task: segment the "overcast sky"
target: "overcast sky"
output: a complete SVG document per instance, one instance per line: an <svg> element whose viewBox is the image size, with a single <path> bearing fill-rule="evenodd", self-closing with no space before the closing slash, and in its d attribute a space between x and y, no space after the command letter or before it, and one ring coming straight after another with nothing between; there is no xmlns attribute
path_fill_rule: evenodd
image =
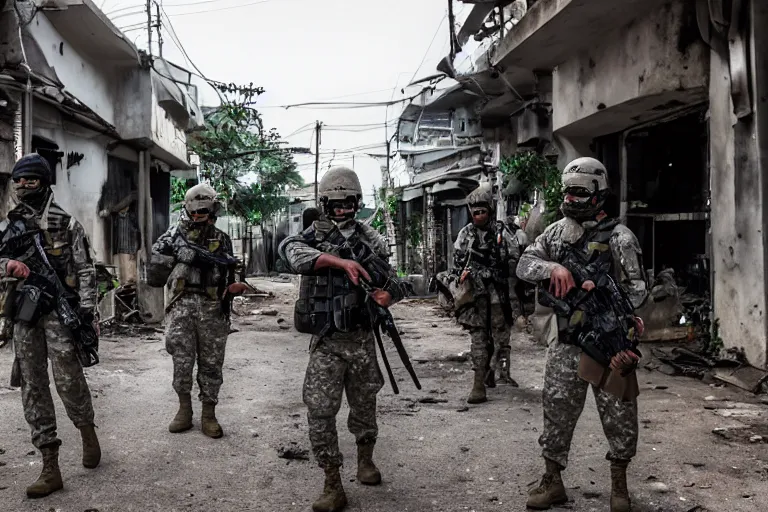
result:
<svg viewBox="0 0 768 512"><path fill-rule="evenodd" d="M317 119L329 127L322 132L320 177L331 163L332 152L376 144L381 146L354 154L354 163L362 182L368 205L372 205L372 190L381 183L379 162L366 156L364 152L384 153L385 120L397 119L403 105L360 109L276 108L276 106L316 101L380 102L404 97L400 90L413 79L436 73L435 66L449 52L447 0L169 0L162 4L181 44L194 64L210 79L241 84L253 83L267 89L260 99L265 126L277 128L295 146L314 148L312 128ZM147 46L145 1L137 0L104 0L99 6L141 49ZM180 65L189 66L173 39L167 19L162 18L163 56ZM314 156L297 156L303 176L308 183L314 181ZM202 92L202 104L217 104L216 94L209 89ZM352 153L338 154L333 163L352 165ZM399 169L393 175L400 184L407 184L407 175ZM456 1L456 13L466 15L470 8ZM416 87L406 90L406 96L419 92ZM390 138L397 124L391 122L388 133ZM341 125L355 132L332 128ZM152 51L157 52L156 35Z"/></svg>

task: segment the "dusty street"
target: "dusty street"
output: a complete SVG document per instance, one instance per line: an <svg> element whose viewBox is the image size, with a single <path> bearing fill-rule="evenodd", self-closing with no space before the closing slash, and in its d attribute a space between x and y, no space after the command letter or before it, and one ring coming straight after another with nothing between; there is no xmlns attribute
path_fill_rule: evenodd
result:
<svg viewBox="0 0 768 512"><path fill-rule="evenodd" d="M182 434L170 434L166 429L177 404L170 384L171 362L158 333L129 338L108 335L102 342L102 363L87 371L93 393L104 457L98 470L86 470L80 463L79 436L55 397L63 446L61 458L65 489L37 502L25 499L24 489L40 472L40 457L31 445L17 390L7 387L12 358L10 349L0 350L0 509L4 511L307 511L322 486L322 473L312 461L278 458L278 448L309 448L301 387L307 357L307 338L291 329L293 285L261 280L257 285L276 292L276 299L250 305L247 309L276 308L280 316L253 315L233 317L238 332L230 335L219 415L226 437L211 441L199 429L199 403L195 403L195 429ZM542 466L536 441L541 427L540 396L544 351L522 333L514 341L513 375L522 386L518 389L502 386L490 391L488 404L467 407L464 401L470 385L470 364L454 356L468 349L468 336L438 312L435 302L412 300L393 308L424 388L417 393L392 349L390 359L400 380L401 395L394 396L388 383L379 396L380 437L375 457L385 477L383 486L365 489L354 481L354 440L346 429L346 410L338 415L341 444L348 462L343 472L351 511L523 511L528 486L541 475ZM713 388L699 382L640 370L642 429L638 456L630 468L630 484L636 511L691 512L745 512L768 510L768 452L764 441L750 443L749 438L760 433L768 439L768 407L734 388ZM565 508L580 511L607 511L610 488L605 442L591 397L578 427L565 480L572 500ZM754 409L738 404L734 410L751 409L751 418L723 417L711 409L733 407L736 402L758 403ZM726 438L711 433L715 427L738 427L745 422L754 425Z"/></svg>

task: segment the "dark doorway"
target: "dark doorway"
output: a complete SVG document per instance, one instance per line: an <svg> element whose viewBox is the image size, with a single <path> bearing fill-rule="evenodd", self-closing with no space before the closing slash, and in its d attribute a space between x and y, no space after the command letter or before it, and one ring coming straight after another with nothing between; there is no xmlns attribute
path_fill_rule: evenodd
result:
<svg viewBox="0 0 768 512"><path fill-rule="evenodd" d="M674 120L629 132L626 137L627 173L627 224L637 236L643 250L646 268L652 269L654 275L667 268L673 269L678 283L693 293L703 295L709 292L708 260L706 239L709 227L707 200L709 192L707 173L707 127L702 109Z"/></svg>

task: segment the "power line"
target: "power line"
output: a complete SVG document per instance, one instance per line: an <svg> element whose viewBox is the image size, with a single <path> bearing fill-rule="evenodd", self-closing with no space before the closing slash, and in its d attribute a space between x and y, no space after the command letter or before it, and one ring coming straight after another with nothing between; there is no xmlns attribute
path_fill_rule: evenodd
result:
<svg viewBox="0 0 768 512"><path fill-rule="evenodd" d="M304 125L293 132L291 134L283 136L283 138L287 138L298 134L308 130L310 129L314 129L315 127L315 123L309 123L305 125Z"/></svg>
<svg viewBox="0 0 768 512"><path fill-rule="evenodd" d="M202 0L194 2L168 3L163 2L163 7L183 7L194 6L203 4L216 3L227 1L228 0ZM136 13L143 12L144 6L133 5L111 10L111 11L104 13L109 17L114 14L121 13L128 11L136 11ZM262 3L266 3L275 0L259 0L261 1L249 2L244 4L240 4L232 6L228 6L220 9L212 9L215 10L219 10L243 7Z"/></svg>
<svg viewBox="0 0 768 512"><path fill-rule="evenodd" d="M256 5L267 3L276 0L257 0L259 1L250 2L243 4L232 6L210 9L189 12L177 13L173 13L172 16L176 17L200 14L214 12L236 9Z"/></svg>
<svg viewBox="0 0 768 512"><path fill-rule="evenodd" d="M280 108L287 109L292 108L337 109L351 109L377 107L384 107L406 102L411 101L420 95L424 91L420 91L419 93L412 96L397 100L377 102L326 102L320 101L299 103L283 105L263 105L258 108L262 109L269 108Z"/></svg>
<svg viewBox="0 0 768 512"><path fill-rule="evenodd" d="M415 71L412 77L408 83L413 82L418 72L423 65L428 55L431 48L435 41L445 20L448 16L447 12L441 20L438 26L428 47L423 56L419 65Z"/></svg>

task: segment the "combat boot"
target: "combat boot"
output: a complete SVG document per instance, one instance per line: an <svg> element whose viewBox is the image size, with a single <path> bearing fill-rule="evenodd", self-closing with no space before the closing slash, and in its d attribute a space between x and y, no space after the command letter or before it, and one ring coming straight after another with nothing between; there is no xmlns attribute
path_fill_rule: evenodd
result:
<svg viewBox="0 0 768 512"><path fill-rule="evenodd" d="M626 472L629 460L611 461L611 477L612 487L610 505L610 512L629 512L631 508L630 505L630 499L627 485Z"/></svg>
<svg viewBox="0 0 768 512"><path fill-rule="evenodd" d="M27 487L26 491L28 498L41 498L49 495L63 488L63 483L58 462L59 449L57 445L54 447L45 447L41 449L43 461L43 467L40 476L34 483Z"/></svg>
<svg viewBox="0 0 768 512"><path fill-rule="evenodd" d="M475 370L473 387L467 400L467 403L472 404L479 404L487 401L486 392L484 381L485 377L485 370Z"/></svg>
<svg viewBox="0 0 768 512"><path fill-rule="evenodd" d="M500 353L498 366L499 368L499 381L507 384L513 387L519 387L519 385L510 375L510 352L507 348Z"/></svg>
<svg viewBox="0 0 768 512"><path fill-rule="evenodd" d="M188 430L192 428L192 418L193 414L192 410L191 395L187 393L188 394L179 394L179 409L176 415L168 427L170 433L180 433Z"/></svg>
<svg viewBox="0 0 768 512"><path fill-rule="evenodd" d="M496 372L494 368L491 368L486 372L485 377L485 386L488 388L495 388L496 386Z"/></svg>
<svg viewBox="0 0 768 512"><path fill-rule="evenodd" d="M358 461L357 478L359 482L365 485L380 485L382 478L379 470L374 463L372 459L375 443L371 442L369 443L358 443L357 447L358 451Z"/></svg>
<svg viewBox="0 0 768 512"><path fill-rule="evenodd" d="M223 431L215 415L215 404L209 403L203 403L202 407L201 424L203 433L207 436L213 438L221 438L223 435Z"/></svg>
<svg viewBox="0 0 768 512"><path fill-rule="evenodd" d="M80 428L83 448L82 463L84 467L91 469L95 468L100 464L101 454L100 445L96 434L94 425L91 424Z"/></svg>
<svg viewBox="0 0 768 512"><path fill-rule="evenodd" d="M337 512L342 510L347 504L347 499L342 484L339 467L329 467L325 469L325 480L324 489L322 495L313 503L312 508L314 512Z"/></svg>
<svg viewBox="0 0 768 512"><path fill-rule="evenodd" d="M545 458L546 466L546 471L538 487L533 489L529 493L529 498L527 502L527 508L539 510L545 510L550 508L550 506L562 504L567 502L568 498L562 481L560 464Z"/></svg>

